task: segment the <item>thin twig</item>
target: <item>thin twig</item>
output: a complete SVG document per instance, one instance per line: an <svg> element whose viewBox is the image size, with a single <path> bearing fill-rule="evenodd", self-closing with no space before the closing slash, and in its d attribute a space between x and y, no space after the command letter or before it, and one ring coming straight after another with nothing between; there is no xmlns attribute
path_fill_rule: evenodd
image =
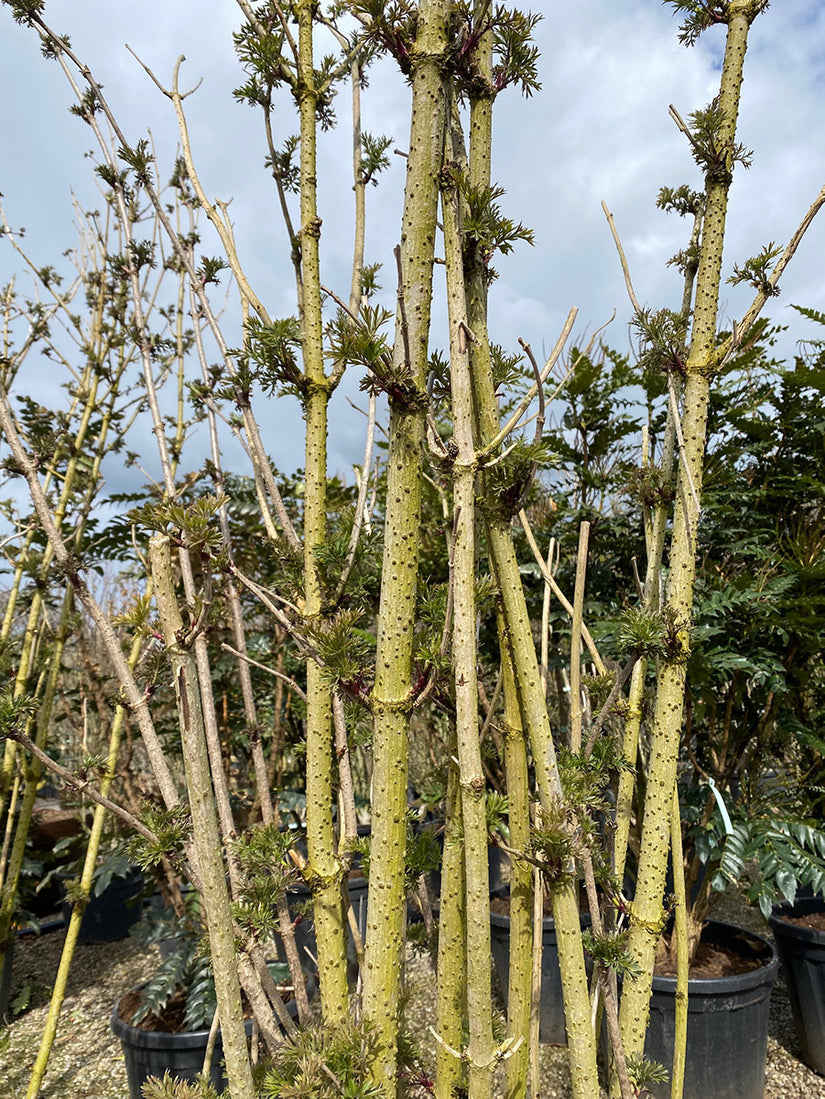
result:
<svg viewBox="0 0 825 1099"><path fill-rule="evenodd" d="M547 567L537 544L525 511L521 509L519 513L519 519L524 530L529 545L540 568L542 576L569 615L573 616L573 607L561 590ZM598 674L602 675L606 674L606 668L593 639L586 626L583 622L581 629L583 639L593 658Z"/></svg>
<svg viewBox="0 0 825 1099"><path fill-rule="evenodd" d="M634 310L637 315L641 313L641 309L633 287L631 276L625 253L623 249L619 235L615 225L614 219L605 202L603 200L601 205L608 222L619 256L622 269L629 298Z"/></svg>

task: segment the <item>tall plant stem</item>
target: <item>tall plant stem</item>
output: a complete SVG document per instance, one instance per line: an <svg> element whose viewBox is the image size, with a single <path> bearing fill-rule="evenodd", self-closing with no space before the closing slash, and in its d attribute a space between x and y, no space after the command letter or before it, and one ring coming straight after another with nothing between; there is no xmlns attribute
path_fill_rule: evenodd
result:
<svg viewBox="0 0 825 1099"><path fill-rule="evenodd" d="M384 549L378 623L375 679L372 698L374 720L371 879L365 959L364 1016L375 1030L377 1051L370 1073L387 1099L394 1099L396 1091L397 1022L403 934L408 738L411 706L412 656L418 573L418 550L421 504L421 463L425 434L426 380L439 178L443 152L445 93L442 65L446 47L447 0L422 0L419 6L415 45L411 54L412 113L399 264L399 301L393 357L394 368L406 383L404 395L391 395Z"/></svg>
<svg viewBox="0 0 825 1099"><path fill-rule="evenodd" d="M721 119L717 142L721 160L707 172L705 215L698 268L690 350L687 358L682 433L685 444L678 467L675 509L665 610L672 625L670 650L660 664L651 736L651 748L636 894L632 908L629 948L641 975L625 980L620 1015L627 1056L641 1055L646 1031L655 949L664 920L662 900L670 841L672 802L683 711L686 666L690 648L690 632L695 572L696 536L701 495L710 380L715 366L718 297L729 190L732 177L735 136L748 32L759 6L747 0L732 0L728 7L728 26L719 97ZM614 1080L610 1091L615 1095L618 1089Z"/></svg>
<svg viewBox="0 0 825 1099"><path fill-rule="evenodd" d="M511 862L510 885L510 929L507 1013L507 1035L512 1047L521 1039L521 1043L506 1062L505 1099L526 1099L528 1070L530 1055L531 982L533 935L541 936L541 923L535 928L533 922L533 873L529 864L514 857ZM530 840L530 817L527 750L511 660L508 655L503 623L499 617L499 632L504 694L504 746L508 804L509 844L515 850L527 850Z"/></svg>
<svg viewBox="0 0 825 1099"><path fill-rule="evenodd" d="M181 726L181 737L192 821L193 842L206 917L229 1087L233 1099L252 1099L255 1092L247 1049L231 911L222 856L222 845L211 777L196 664L192 654L180 643L185 631L174 588L169 538L155 535L149 542L149 557L159 617L171 664Z"/></svg>
<svg viewBox="0 0 825 1099"><path fill-rule="evenodd" d="M642 655L632 670L624 726L622 748L624 757L635 770L623 769L619 776L615 816L615 830L613 846L613 866L617 881L623 882L630 826L644 695L649 661ZM660 583L668 510L664 502L659 502L646 524L646 567L643 594L645 610L659 613L661 601ZM676 438L673 405L669 402L660 466L663 484L670 487L674 471ZM642 465L649 465L651 458L645 445Z"/></svg>
<svg viewBox="0 0 825 1099"><path fill-rule="evenodd" d="M476 460L473 436L473 410L470 377L458 191L454 185L441 192L448 307L453 438L456 454L452 469L454 528L452 562L453 618L452 643L457 739L464 837L466 912L481 915L489 905L489 877L487 848L486 789L479 738L475 579L475 490ZM469 1099L487 1099L491 1095L493 1051L489 920L476 918L467 921L467 989L469 1032Z"/></svg>
<svg viewBox="0 0 825 1099"><path fill-rule="evenodd" d="M545 812L552 814L562 800L562 791L541 674L508 517L490 506L485 516L488 545L498 589L523 719L531 747L540 804ZM576 883L572 875L564 875L552 889L567 1026L572 1085L575 1099L590 1099L599 1092L595 1037L590 1019L589 1000L581 934ZM467 274L468 322L475 338L469 350L480 447L497 435L500 426L487 329L487 292L484 272L477 263ZM479 56L479 70L488 90L471 105L469 163L469 177L474 186L489 186L492 142L492 86L489 53ZM460 140L460 131L453 125L454 141Z"/></svg>
<svg viewBox="0 0 825 1099"><path fill-rule="evenodd" d="M436 991L436 1033L439 1039L436 1050L436 1075L434 1093L436 1099L454 1099L462 1082L464 1067L456 1053L462 1046L467 1008L467 963L465 866L461 814L461 795L458 768L451 762L448 767L445 829L444 834L438 936Z"/></svg>
<svg viewBox="0 0 825 1099"><path fill-rule="evenodd" d="M307 383L304 411L306 423L305 448L305 492L303 536L305 617L310 621L319 619L323 608L323 592L315 555L326 539L327 413L330 391L324 369L319 246L321 225L317 209L316 109L318 96L313 65L314 4L304 0L295 6L298 20L298 58L297 91L300 125L300 187L302 283L301 337L304 373ZM333 826L333 736L331 692L315 660L307 661L306 774L307 812L307 839L320 977L322 1014L326 1025L342 1022L348 1015L345 926L341 890L341 868L336 855Z"/></svg>
<svg viewBox="0 0 825 1099"><path fill-rule="evenodd" d="M687 915L687 903L678 787L674 786L672 802L671 829L671 858L673 870L675 905L675 917L673 934L677 950L677 982L675 1004L674 1046L671 1079L671 1099L683 1099L688 1017L689 945Z"/></svg>

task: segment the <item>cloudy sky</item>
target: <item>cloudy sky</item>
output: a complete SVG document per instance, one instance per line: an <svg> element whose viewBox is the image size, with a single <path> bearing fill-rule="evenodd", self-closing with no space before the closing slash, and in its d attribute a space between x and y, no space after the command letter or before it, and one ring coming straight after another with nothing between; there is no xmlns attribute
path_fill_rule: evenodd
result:
<svg viewBox="0 0 825 1099"><path fill-rule="evenodd" d="M685 243L686 224L654 208L659 186L700 183L686 143L667 114L672 102L683 116L707 104L717 90L724 31L710 31L693 50L678 45L672 9L654 0L580 0L572 4L541 0L537 41L541 51L542 91L526 101L510 90L498 101L494 175L505 189L504 212L534 228L537 243L501 260L491 302L493 337L512 348L521 336L539 352L552 346L570 306L579 306L579 332L601 325L617 310L607 338L618 348L627 348L629 310L618 263L600 205L603 199L617 218L640 301L653 307L678 306L681 288L666 260ZM231 202L239 250L253 284L273 315L293 313L291 270L272 183L266 172L260 117L230 95L240 79L230 37L241 15L233 0L142 0L138 5L101 0L49 0L46 17L93 69L131 142L152 130L166 177L177 139L172 110L124 47L127 42L167 85L177 55L186 54L182 85L203 81L200 90L187 101L196 160L208 194ZM756 152L750 172L739 171L733 187L726 252L727 271L771 241L785 243L825 181L825 4L820 0L778 0L753 28L738 137ZM27 226L27 246L38 264L54 263L73 240L70 192L87 205L97 204L88 158L91 134L67 109L72 96L56 64L42 60L35 34L15 25L5 5L0 10L0 186L11 224ZM339 130L322 137L323 278L346 297L351 243L348 108L344 94L338 99ZM771 315L792 325L787 346L810 333L787 306L792 302L825 310L825 220L809 231ZM406 147L409 90L390 63L377 67L364 98L364 127ZM390 268L398 231L404 165L397 156L380 189L370 190L367 259ZM355 377L333 405L330 469L344 474L359 457L361 424L344 399L358 391ZM301 436L295 410L277 406L267 411L265 429L275 462L286 471L301 464ZM749 295L727 286L722 297L722 324L742 313ZM275 121L281 135L295 130L290 104L285 102ZM10 250L0 248L0 285L14 269Z"/></svg>

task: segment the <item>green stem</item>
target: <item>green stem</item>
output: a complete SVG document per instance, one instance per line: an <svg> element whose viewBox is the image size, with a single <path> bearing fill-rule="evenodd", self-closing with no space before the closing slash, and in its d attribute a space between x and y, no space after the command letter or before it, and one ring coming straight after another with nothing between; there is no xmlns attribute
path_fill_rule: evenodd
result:
<svg viewBox="0 0 825 1099"><path fill-rule="evenodd" d="M428 351L434 254L445 114L445 92L442 68L446 45L447 0L421 0L411 59L412 113L399 264L399 301L392 372L405 383L402 393L390 393L390 412L385 531L378 623L375 679L372 697L374 723L371 882L365 955L364 1016L374 1029L377 1041L370 1075L387 1099L394 1099L396 1091L396 1054L403 922L405 915L404 864L405 860L408 732L412 698L412 656L418 574L418 549L421 507L421 467L424 439Z"/></svg>
<svg viewBox="0 0 825 1099"><path fill-rule="evenodd" d="M440 1038L436 1050L436 1075L434 1093L436 1099L454 1099L462 1082L464 1070L458 1053L462 1047L467 1009L467 955L464 856L461 814L461 798L458 769L451 763L448 770L445 825L441 874L441 886L438 933L436 1016L436 1032Z"/></svg>
<svg viewBox="0 0 825 1099"><path fill-rule="evenodd" d="M505 1099L526 1099L530 1045L531 987L533 930L533 872L528 863L514 857L511 862L510 885L510 929L507 1019L507 1037L514 1045L520 1038L521 1044L506 1062ZM530 819L527 750L511 662L505 658L502 664L504 691L504 723L505 767L508 803L509 843L514 850L527 850L530 840ZM499 623L500 648L504 657L506 648L503 625Z"/></svg>
<svg viewBox="0 0 825 1099"><path fill-rule="evenodd" d="M718 138L725 163L707 172L705 215L697 276L691 344L686 366L683 429L684 449L680 457L665 609L670 625L670 650L660 665L651 734L651 749L636 893L632 910L629 949L640 970L640 976L625 980L621 1006L622 1032L628 1057L641 1055L646 1031L655 950L664 919L662 900L670 842L672 802L683 713L686 666L690 648L690 634L696 559L696 536L701 495L710 380L715 366L717 312L724 238L738 112L749 27L757 9L747 0L731 0L728 11L728 29L718 102L723 115Z"/></svg>
<svg viewBox="0 0 825 1099"><path fill-rule="evenodd" d="M449 324L453 442L457 451L452 469L454 518L452 585L453 595L452 645L458 755L464 832L466 911L481 915L489 905L489 881L486 806L486 787L479 739L475 579L475 488L476 460L473 436L473 410L470 380L462 254L457 192L454 186L442 192L442 207ZM493 1041L491 1005L490 920L476 918L467 921L467 991L469 1026L469 1099L486 1099L491 1093Z"/></svg>
<svg viewBox="0 0 825 1099"><path fill-rule="evenodd" d="M185 633L174 587L169 537L158 535L149 540L149 559L161 626L172 668L180 724L182 751L189 795L193 840L206 918L229 1088L233 1099L253 1099L255 1091L247 1047L231 910L207 748L195 659L179 640Z"/></svg>

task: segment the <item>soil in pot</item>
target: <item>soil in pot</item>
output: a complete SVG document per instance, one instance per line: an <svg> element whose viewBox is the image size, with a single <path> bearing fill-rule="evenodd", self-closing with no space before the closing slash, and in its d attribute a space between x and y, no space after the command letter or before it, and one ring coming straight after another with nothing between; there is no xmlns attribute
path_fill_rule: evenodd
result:
<svg viewBox="0 0 825 1099"><path fill-rule="evenodd" d="M688 988L688 1024L684 1099L764 1099L770 992L778 971L778 958L774 946L761 937L729 925L709 921L703 932L697 966L691 972ZM671 1072L675 1027L676 976L656 973L654 979L644 1056L661 1064ZM670 1099L670 1083L648 1085L653 1099Z"/></svg>
<svg viewBox="0 0 825 1099"><path fill-rule="evenodd" d="M795 1028L805 1063L816 1072L825 1075L825 902L820 898L799 899L794 906L785 905L776 907L770 920L788 989Z"/></svg>
<svg viewBox="0 0 825 1099"><path fill-rule="evenodd" d="M566 1045L566 1027L558 955L556 930L549 899L544 900L545 916L543 920L539 1040L545 1044ZM491 898L491 942L493 959L506 1008L508 995L510 931L509 896L501 895ZM582 927L589 927L591 922L589 914L581 914Z"/></svg>

